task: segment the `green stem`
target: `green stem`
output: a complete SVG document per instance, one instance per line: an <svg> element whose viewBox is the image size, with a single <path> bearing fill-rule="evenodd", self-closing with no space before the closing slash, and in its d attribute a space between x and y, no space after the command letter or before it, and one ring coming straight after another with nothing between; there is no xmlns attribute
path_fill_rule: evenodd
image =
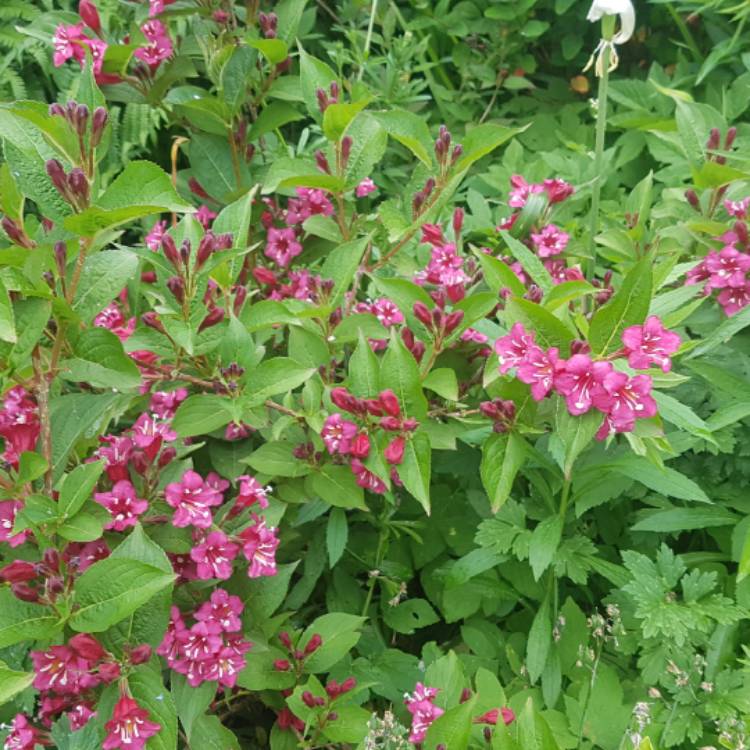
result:
<svg viewBox="0 0 750 750"><path fill-rule="evenodd" d="M703 56L690 30L684 20L677 11L672 2L666 4L666 8L679 30L686 44L690 50L696 62L702 61Z"/></svg>
<svg viewBox="0 0 750 750"><path fill-rule="evenodd" d="M366 617L371 604L374 592L377 576L371 576L368 582L368 589L365 603L362 610L362 617ZM378 543L375 560L375 569L378 569L382 562L383 547L387 534L387 529L382 529L379 535Z"/></svg>
<svg viewBox="0 0 750 750"><path fill-rule="evenodd" d="M602 53L602 75L599 80L597 103L597 115L595 141L594 170L595 174L592 192L590 223L590 257L587 262L586 276L589 281L594 277L596 262L596 243L595 238L598 233L599 225L599 207L602 182L604 146L606 131L610 55L612 50L606 45Z"/></svg>
<svg viewBox="0 0 750 750"><path fill-rule="evenodd" d="M373 33L375 18L377 10L378 0L372 0L372 2L370 14L363 53L363 63L360 68L357 79L361 81L364 74L365 65L369 58L369 53L371 45Z"/></svg>

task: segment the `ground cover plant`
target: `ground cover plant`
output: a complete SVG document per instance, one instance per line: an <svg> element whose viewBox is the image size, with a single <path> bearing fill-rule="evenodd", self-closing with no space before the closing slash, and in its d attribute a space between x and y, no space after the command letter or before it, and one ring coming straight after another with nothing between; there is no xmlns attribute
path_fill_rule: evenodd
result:
<svg viewBox="0 0 750 750"><path fill-rule="evenodd" d="M0 368L0 723L4 750L306 749L532 750L748 747L750 559L748 420L750 416L750 127L744 6L724 2L638 3L627 0L426 3L187 0L39 2L0 8L0 43L8 52L0 76Z"/></svg>

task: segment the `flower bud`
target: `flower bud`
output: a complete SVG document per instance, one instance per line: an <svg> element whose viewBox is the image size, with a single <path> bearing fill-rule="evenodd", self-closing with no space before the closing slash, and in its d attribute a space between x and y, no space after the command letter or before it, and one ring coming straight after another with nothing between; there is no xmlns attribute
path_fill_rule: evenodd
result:
<svg viewBox="0 0 750 750"><path fill-rule="evenodd" d="M323 641L321 635L317 634L313 634L304 649L304 654L309 655L315 652L322 645Z"/></svg>
<svg viewBox="0 0 750 750"><path fill-rule="evenodd" d="M470 699L472 695L472 691L468 688L463 688L460 695L459 702L462 703L466 703Z"/></svg>
<svg viewBox="0 0 750 750"><path fill-rule="evenodd" d="M196 265L199 270L209 258L216 248L216 243L214 235L209 231L204 235L199 244L196 259Z"/></svg>
<svg viewBox="0 0 750 750"><path fill-rule="evenodd" d="M101 32L101 24L97 8L91 0L80 0L79 7L79 15L84 24L94 31L97 35Z"/></svg>
<svg viewBox="0 0 750 750"><path fill-rule="evenodd" d="M287 631L281 631L279 634L279 640L282 644L288 650L292 648L292 643L290 635Z"/></svg>
<svg viewBox="0 0 750 750"><path fill-rule="evenodd" d="M162 333L166 333L166 332L157 314L153 311L149 311L141 314L141 319L142 323L148 327L152 328Z"/></svg>
<svg viewBox="0 0 750 750"><path fill-rule="evenodd" d="M710 130L710 134L705 147L709 150L714 150L718 148L720 144L720 132L718 128L715 127Z"/></svg>
<svg viewBox="0 0 750 750"><path fill-rule="evenodd" d="M0 579L9 584L27 582L36 578L38 574L37 569L35 564L27 561L19 560L15 560L0 569Z"/></svg>
<svg viewBox="0 0 750 750"><path fill-rule="evenodd" d="M339 686L340 694L342 694L350 691L356 687L356 679L353 677L349 677L343 681Z"/></svg>
<svg viewBox="0 0 750 750"><path fill-rule="evenodd" d="M461 232L465 215L464 211L461 207L456 207L453 214L452 224L454 233L457 237Z"/></svg>
<svg viewBox="0 0 750 750"><path fill-rule="evenodd" d="M67 247L65 242L61 241L55 243L53 250L58 273L61 278L65 277L67 265Z"/></svg>
<svg viewBox="0 0 750 750"><path fill-rule="evenodd" d="M56 159L49 159L45 165L46 171L54 186L67 201L69 198L67 179L62 163Z"/></svg>
<svg viewBox="0 0 750 750"><path fill-rule="evenodd" d="M70 192L77 201L83 204L88 203L89 197L89 183L82 169L78 168L73 168L68 176L67 182Z"/></svg>
<svg viewBox="0 0 750 750"><path fill-rule="evenodd" d="M398 417L388 416L384 417L380 420L380 427L387 431L394 432L402 430L402 422Z"/></svg>
<svg viewBox="0 0 750 750"><path fill-rule="evenodd" d="M359 432L353 441L350 450L350 454L356 458L365 459L369 455L370 449L370 442L368 434L365 432Z"/></svg>
<svg viewBox="0 0 750 750"><path fill-rule="evenodd" d="M79 633L71 638L68 644L77 654L88 661L95 662L102 658L105 653L105 651L101 644L91 635L87 633Z"/></svg>
<svg viewBox="0 0 750 750"><path fill-rule="evenodd" d="M27 584L28 583L15 583L11 585L11 592L19 600L32 603L38 602L40 598L39 592Z"/></svg>
<svg viewBox="0 0 750 750"><path fill-rule="evenodd" d="M188 187L195 195L204 200L210 200L210 197L202 186L195 177L190 177L188 180Z"/></svg>
<svg viewBox="0 0 750 750"><path fill-rule="evenodd" d="M380 393L378 397L380 404L385 412L392 417L400 417L400 405L396 395L391 389L386 389Z"/></svg>
<svg viewBox="0 0 750 750"><path fill-rule="evenodd" d="M387 462L392 465L398 465L402 463L405 449L405 440L403 436L398 436L389 443L384 452L384 456Z"/></svg>
<svg viewBox="0 0 750 750"><path fill-rule="evenodd" d="M339 408L352 413L357 412L361 410L361 402L355 397L344 387L337 387L332 390L330 396L333 403Z"/></svg>
<svg viewBox="0 0 750 750"><path fill-rule="evenodd" d="M87 128L89 117L89 108L84 104L79 104L76 109L74 120L75 129L79 136L84 137Z"/></svg>
<svg viewBox="0 0 750 750"><path fill-rule="evenodd" d="M191 251L191 244L189 240L185 239L182 243L179 250L179 255L181 259L185 266L187 266L189 262Z"/></svg>
<svg viewBox="0 0 750 750"><path fill-rule="evenodd" d="M316 90L316 97L319 109L321 113L324 113L327 108L329 104L328 98L325 92L321 87Z"/></svg>
<svg viewBox="0 0 750 750"><path fill-rule="evenodd" d="M291 665L289 661L285 659L278 659L273 662L273 666L276 671L285 672L291 670Z"/></svg>
<svg viewBox="0 0 750 750"><path fill-rule="evenodd" d="M338 718L338 713L333 711L332 711L328 713L327 718L328 721L336 721Z"/></svg>
<svg viewBox="0 0 750 750"><path fill-rule="evenodd" d="M432 193L436 185L435 179L431 177L426 180L423 190L426 199Z"/></svg>
<svg viewBox="0 0 750 750"><path fill-rule="evenodd" d="M739 242L743 247L747 248L749 240L748 235L748 231L747 224L743 221L739 220L734 223L733 230L737 236Z"/></svg>
<svg viewBox="0 0 750 750"><path fill-rule="evenodd" d="M304 690L301 696L303 701L308 708L314 708L316 705L315 697L313 695L309 690Z"/></svg>
<svg viewBox="0 0 750 750"><path fill-rule="evenodd" d="M58 103L51 103L48 108L48 114L51 116L58 116L65 117L65 111L62 105Z"/></svg>
<svg viewBox="0 0 750 750"><path fill-rule="evenodd" d="M327 159L325 155L320 149L315 152L315 160L319 170L327 174L331 174L330 166Z"/></svg>
<svg viewBox="0 0 750 750"><path fill-rule="evenodd" d="M153 650L149 644L143 644L131 650L129 658L131 664L136 665L147 662L150 658Z"/></svg>
<svg viewBox="0 0 750 750"><path fill-rule="evenodd" d="M121 674L121 669L118 663L112 662L104 662L98 666L98 674L104 683L110 683L118 679Z"/></svg>
<svg viewBox="0 0 750 750"><path fill-rule="evenodd" d="M52 548L49 548L44 551L42 559L42 563L45 569L51 573L59 573L61 560L58 551Z"/></svg>
<svg viewBox="0 0 750 750"><path fill-rule="evenodd" d="M418 301L413 304L413 312L416 318L427 327L432 327L433 322L430 310L423 302Z"/></svg>
<svg viewBox="0 0 750 750"><path fill-rule="evenodd" d="M34 247L34 244L17 223L5 215L0 222L4 231L13 243L25 248L30 249Z"/></svg>
<svg viewBox="0 0 750 750"><path fill-rule="evenodd" d="M332 81L329 87L331 102L335 104L338 100L340 91L338 81Z"/></svg>
<svg viewBox="0 0 750 750"><path fill-rule="evenodd" d="M275 286L277 283L277 279L275 273L270 269L262 267L257 267L253 269L252 274L256 281L260 284L270 286Z"/></svg>
<svg viewBox="0 0 750 750"><path fill-rule="evenodd" d="M350 157L353 143L353 139L348 134L342 138L341 145L341 156L343 167L346 168Z"/></svg>
<svg viewBox="0 0 750 750"><path fill-rule="evenodd" d="M463 145L457 144L454 148L452 152L451 159L451 166L454 166L463 154Z"/></svg>
<svg viewBox="0 0 750 750"><path fill-rule="evenodd" d="M178 303L183 304L185 297L185 287L182 278L176 276L172 276L167 280L166 284L169 290L171 291Z"/></svg>
<svg viewBox="0 0 750 750"><path fill-rule="evenodd" d="M165 256L177 270L181 264L180 256L173 238L170 234L165 234L161 240L161 245Z"/></svg>
<svg viewBox="0 0 750 750"><path fill-rule="evenodd" d="M685 191L685 197L690 205L696 210L700 212L700 201L698 196L694 189L689 189Z"/></svg>
<svg viewBox="0 0 750 750"><path fill-rule="evenodd" d="M199 333L206 329L216 325L224 319L225 315L224 309L220 307L213 307L208 313L201 323L198 329Z"/></svg>
<svg viewBox="0 0 750 750"><path fill-rule="evenodd" d="M97 107L94 111L92 119L91 144L95 148L100 142L108 120L108 111L103 107Z"/></svg>
<svg viewBox="0 0 750 750"><path fill-rule="evenodd" d="M733 126L728 129L725 139L725 150L729 151L733 145L736 138L737 132L737 128Z"/></svg>

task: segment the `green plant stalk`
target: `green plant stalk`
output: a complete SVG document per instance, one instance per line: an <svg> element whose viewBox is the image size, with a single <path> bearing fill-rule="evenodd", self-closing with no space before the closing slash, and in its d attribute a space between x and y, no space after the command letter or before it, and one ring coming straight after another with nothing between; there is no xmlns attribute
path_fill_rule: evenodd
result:
<svg viewBox="0 0 750 750"><path fill-rule="evenodd" d="M590 257L587 261L586 277L589 281L593 279L596 265L596 243L595 239L599 229L599 207L602 183L603 159L607 120L608 91L611 50L607 44L602 51L602 74L599 79L597 99L597 113L595 137L594 168L595 174L592 192L590 223ZM602 23L603 39L611 39L614 33L614 16L604 16Z"/></svg>

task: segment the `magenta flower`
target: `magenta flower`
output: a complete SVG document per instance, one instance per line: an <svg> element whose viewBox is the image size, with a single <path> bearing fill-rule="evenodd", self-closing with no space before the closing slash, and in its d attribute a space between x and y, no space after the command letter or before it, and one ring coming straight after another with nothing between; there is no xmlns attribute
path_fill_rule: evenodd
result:
<svg viewBox="0 0 750 750"><path fill-rule="evenodd" d="M247 438L252 433L252 429L249 425L232 422L225 427L224 438L227 441L233 442Z"/></svg>
<svg viewBox="0 0 750 750"><path fill-rule="evenodd" d="M686 273L685 285L695 285L706 281L710 278L711 274L707 266L706 260L704 259Z"/></svg>
<svg viewBox="0 0 750 750"><path fill-rule="evenodd" d="M12 533L17 513L23 508L23 502L16 500L9 500L7 501L0 501L0 543L7 542L11 548L18 547L28 539L32 532L28 529L16 534Z"/></svg>
<svg viewBox="0 0 750 750"><path fill-rule="evenodd" d="M90 673L91 663L79 655L72 649L67 646L59 645L53 645L46 651L34 651L30 653L35 673L33 685L37 690L50 690L62 695L75 695L83 690L96 686L98 679Z"/></svg>
<svg viewBox="0 0 750 750"><path fill-rule="evenodd" d="M563 260L546 260L543 264L552 277L555 284L559 284L567 281L584 280L584 276L579 266L568 267Z"/></svg>
<svg viewBox="0 0 750 750"><path fill-rule="evenodd" d="M554 224L548 224L538 233L531 233L531 239L535 246L538 255L542 258L547 258L562 253L568 245L570 235L563 231Z"/></svg>
<svg viewBox="0 0 750 750"><path fill-rule="evenodd" d="M424 280L434 284L441 284L448 287L465 284L469 279L463 269L464 259L457 252L455 245L451 244L446 244L433 247L431 258L425 272Z"/></svg>
<svg viewBox="0 0 750 750"><path fill-rule="evenodd" d="M223 641L221 637L221 627L218 623L211 621L198 621L188 630L181 630L175 635L181 650L187 660L194 661L200 661L208 659L217 653L223 647Z"/></svg>
<svg viewBox="0 0 750 750"><path fill-rule="evenodd" d="M265 487L260 484L257 479L248 475L243 475L237 478L239 491L232 512L235 514L244 508L248 508L257 503L262 510L269 506L268 495L272 489L269 485Z"/></svg>
<svg viewBox="0 0 750 750"><path fill-rule="evenodd" d="M207 230L211 224L212 220L216 218L217 214L216 212L212 211L203 203L198 209L195 214L195 218L198 220L205 230Z"/></svg>
<svg viewBox="0 0 750 750"><path fill-rule="evenodd" d="M407 709L412 716L412 722L409 741L416 744L424 741L428 730L432 723L444 713L443 709L437 706L433 702L438 693L438 689L425 686L421 683L417 683L413 693L405 695L405 702Z"/></svg>
<svg viewBox="0 0 750 750"><path fill-rule="evenodd" d="M557 374L563 364L559 360L558 349L553 347L546 351L537 346L529 347L525 356L517 366L517 375L518 379L531 386L531 393L534 400L539 401L545 398L552 389Z"/></svg>
<svg viewBox="0 0 750 750"><path fill-rule="evenodd" d="M151 461L158 452L163 442L171 442L177 440L177 434L171 428L168 422L159 421L147 413L143 413L137 419L132 428L133 441L136 447L141 448Z"/></svg>
<svg viewBox="0 0 750 750"><path fill-rule="evenodd" d="M727 316L732 316L750 304L750 280L743 285L735 287L729 287L721 291L717 297L717 300L722 307Z"/></svg>
<svg viewBox="0 0 750 750"><path fill-rule="evenodd" d="M51 743L43 737L41 730L33 726L26 715L18 712L15 716L10 726L10 731L5 740L4 746L4 750L34 750L39 745L48 745Z"/></svg>
<svg viewBox="0 0 750 750"><path fill-rule="evenodd" d="M355 193L356 197L361 198L365 197L370 194L376 191L377 187L373 181L370 177L366 177L356 186Z"/></svg>
<svg viewBox="0 0 750 750"><path fill-rule="evenodd" d="M635 369L647 369L653 364L658 365L665 373L671 369L671 357L679 348L681 341L679 335L664 328L660 319L656 316L650 316L642 326L630 326L623 331L622 338L629 365Z"/></svg>
<svg viewBox="0 0 750 750"><path fill-rule="evenodd" d="M17 468L21 453L34 450L41 429L36 405L24 388L17 386L8 391L5 395L0 413L0 434L5 440L5 449L2 457L12 465Z"/></svg>
<svg viewBox="0 0 750 750"><path fill-rule="evenodd" d="M136 525L139 516L146 512L149 503L143 499L137 498L135 488L129 480L122 480L115 483L111 491L100 493L94 493L94 500L107 509L113 519L106 524L104 528L120 532Z"/></svg>
<svg viewBox="0 0 750 750"><path fill-rule="evenodd" d="M107 329L113 333L122 341L126 341L132 334L135 328L136 321L134 317L126 319L116 302L112 302L99 313L95 317L93 322L94 326Z"/></svg>
<svg viewBox="0 0 750 750"><path fill-rule="evenodd" d="M488 342L488 336L473 328L467 328L462 333L460 337L461 341L469 343L483 344Z"/></svg>
<svg viewBox="0 0 750 750"><path fill-rule="evenodd" d="M162 640L155 652L159 655L165 657L170 665L180 657L180 634L187 630L187 627L178 608L172 605L169 624Z"/></svg>
<svg viewBox="0 0 750 750"><path fill-rule="evenodd" d="M325 421L323 428L321 432L321 436L328 452L332 455L337 454L347 455L351 450L353 441L357 433L357 425L350 421L343 419L341 414L336 413L329 416Z"/></svg>
<svg viewBox="0 0 750 750"><path fill-rule="evenodd" d="M168 226L166 221L157 221L145 237L145 243L148 248L156 253L161 247L161 243L164 236L167 232L167 228Z"/></svg>
<svg viewBox="0 0 750 750"><path fill-rule="evenodd" d="M159 15L164 12L166 6L172 4L176 0L149 0L149 15L152 17Z"/></svg>
<svg viewBox="0 0 750 750"><path fill-rule="evenodd" d="M505 374L511 369L518 366L522 362L530 348L536 346L534 333L526 330L521 323L515 323L508 334L498 339L495 343L495 351L499 357L500 367L500 373Z"/></svg>
<svg viewBox="0 0 750 750"><path fill-rule="evenodd" d="M93 709L91 704L83 703L78 703L66 712L70 725L72 731L77 731L85 726L92 718L96 717L97 713Z"/></svg>
<svg viewBox="0 0 750 750"><path fill-rule="evenodd" d="M204 541L191 549L190 556L197 565L197 577L202 580L214 579L227 580L232 574L233 568L232 564L240 549L238 545L230 541L222 531L212 531Z"/></svg>
<svg viewBox="0 0 750 750"><path fill-rule="evenodd" d="M116 704L113 713L112 719L105 724L106 736L102 744L103 750L114 750L119 747L125 750L142 750L148 739L160 731L161 725L149 720L149 712L140 706L133 698L122 695Z"/></svg>
<svg viewBox="0 0 750 750"><path fill-rule="evenodd" d="M740 287L746 283L746 274L750 267L750 255L738 251L729 244L719 252L711 251L704 260L706 270L711 274L705 289L722 289L728 287Z"/></svg>
<svg viewBox="0 0 750 750"><path fill-rule="evenodd" d="M178 388L172 391L157 391L152 396L149 408L156 416L162 419L171 419L174 415L178 406L188 397L188 391L184 388Z"/></svg>
<svg viewBox="0 0 750 750"><path fill-rule="evenodd" d="M239 632L241 628L240 616L245 608L239 596L231 595L224 589L215 589L208 600L202 604L195 614L195 619L199 621L208 621L217 623L225 633Z"/></svg>
<svg viewBox="0 0 750 750"><path fill-rule="evenodd" d="M525 206L528 199L531 194L544 191L544 186L539 184L527 183L525 179L519 175L513 175L510 179L512 189L509 194L508 205L514 208L521 208Z"/></svg>
<svg viewBox="0 0 750 750"><path fill-rule="evenodd" d="M351 463L351 469L355 476L358 486L378 494L382 494L386 492L387 488L384 482L375 474L366 468L359 458L354 458Z"/></svg>
<svg viewBox="0 0 750 750"><path fill-rule="evenodd" d="M82 40L87 38L83 32L84 23L73 25L67 25L63 24L58 26L53 37L53 44L54 48L53 61L55 67L59 67L65 63L68 59L73 58L80 62L85 61L85 52L83 47L80 43Z"/></svg>
<svg viewBox="0 0 750 750"><path fill-rule="evenodd" d="M220 650L215 659L210 660L209 679L218 681L219 685L230 688L235 688L238 676L246 666L246 659L232 648L225 647Z"/></svg>
<svg viewBox="0 0 750 750"><path fill-rule="evenodd" d="M597 439L603 439L612 433L629 432L633 430L637 419L653 417L657 412L657 406L651 394L652 380L648 375L639 375L629 378L625 373L614 371L605 376L601 384L592 389L592 404L605 414L605 419L597 435Z"/></svg>
<svg viewBox="0 0 750 750"><path fill-rule="evenodd" d="M386 298L382 298L374 301L371 306L371 311L377 318L382 325L389 327L400 324L404 322L404 317L398 306L392 301Z"/></svg>
<svg viewBox="0 0 750 750"><path fill-rule="evenodd" d="M128 465L133 456L134 445L132 440L128 437L108 435L98 438L102 445L94 453L94 457L105 461L105 471L112 482L129 479Z"/></svg>
<svg viewBox="0 0 750 750"><path fill-rule="evenodd" d="M63 557L68 565L79 574L81 574L97 561L104 559L109 556L110 552L109 548L104 540L100 539L86 543L81 543L75 542L67 545L63 553Z"/></svg>
<svg viewBox="0 0 750 750"><path fill-rule="evenodd" d="M750 195L739 201L724 200L724 205L725 209L729 215L740 220L746 219L748 214L748 208L750 205Z"/></svg>
<svg viewBox="0 0 750 750"><path fill-rule="evenodd" d="M562 368L555 377L554 386L556 391L565 397L567 408L572 415L580 415L588 412L592 405L592 390L601 384L605 376L614 369L609 362L601 361L593 362L589 356L584 354L576 354L562 364Z"/></svg>
<svg viewBox="0 0 750 750"><path fill-rule="evenodd" d="M265 518L253 513L254 525L243 530L239 535L243 542L243 554L250 564L248 570L248 577L253 578L277 575L275 556L276 550L280 542L276 535L276 529L272 527L267 527Z"/></svg>
<svg viewBox="0 0 750 750"><path fill-rule="evenodd" d="M333 206L324 191L320 189L296 187L297 199L289 199L288 206L285 217L287 224L292 225L301 224L307 219L314 215L329 216L333 215Z"/></svg>
<svg viewBox="0 0 750 750"><path fill-rule="evenodd" d="M281 228L270 227L268 231L265 249L265 254L277 263L280 267L285 268L291 263L292 259L298 256L302 251L301 243L297 242L295 230L291 227Z"/></svg>
<svg viewBox="0 0 750 750"><path fill-rule="evenodd" d="M152 19L141 26L141 30L150 44L135 49L134 55L150 66L152 70L158 67L160 63L172 56L174 49L166 28L160 21Z"/></svg>
<svg viewBox="0 0 750 750"><path fill-rule="evenodd" d="M207 484L195 471L189 470L184 473L181 481L168 484L165 489L165 500L175 511L172 522L175 527L184 527L192 525L198 528L209 528L212 523L211 507L221 504L223 499L221 493Z"/></svg>
<svg viewBox="0 0 750 750"><path fill-rule="evenodd" d="M550 205L562 202L574 193L574 187L562 179L556 178L552 179L545 179L543 182L543 189L547 192Z"/></svg>

